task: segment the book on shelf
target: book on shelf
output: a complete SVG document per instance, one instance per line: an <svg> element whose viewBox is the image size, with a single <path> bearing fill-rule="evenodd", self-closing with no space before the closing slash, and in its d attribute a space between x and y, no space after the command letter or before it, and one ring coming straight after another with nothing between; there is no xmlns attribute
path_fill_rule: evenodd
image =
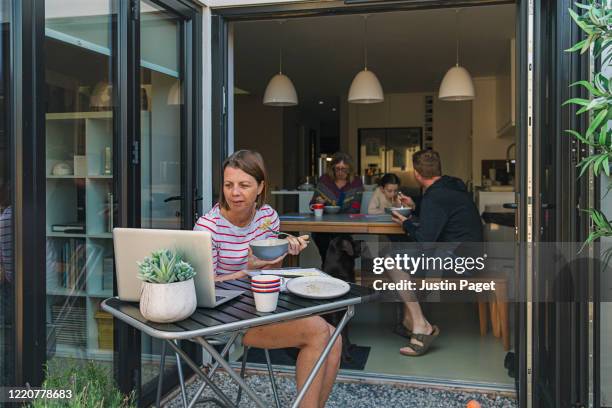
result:
<svg viewBox="0 0 612 408"><path fill-rule="evenodd" d="M86 246L84 240L74 239L69 239L59 247L56 260L56 270L58 287L73 290L85 290L86 284Z"/></svg>
<svg viewBox="0 0 612 408"><path fill-rule="evenodd" d="M61 224L54 224L50 227L52 232L73 233L85 233L85 225L81 223L65 223Z"/></svg>

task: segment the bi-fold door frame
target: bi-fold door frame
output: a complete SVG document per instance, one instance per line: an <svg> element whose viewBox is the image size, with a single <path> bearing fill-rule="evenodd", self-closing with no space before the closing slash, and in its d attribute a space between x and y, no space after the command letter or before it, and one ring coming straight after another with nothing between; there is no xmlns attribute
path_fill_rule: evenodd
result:
<svg viewBox="0 0 612 408"><path fill-rule="evenodd" d="M228 114L227 109L229 101L228 24L235 21L290 18L344 14L372 13L384 11L480 6L510 3L517 3L516 25L517 69L517 155L520 159L518 170L519 192L516 197L517 211L518 241L527 245L543 240L540 231L543 226L542 201L539 190L543 177L540 171L542 149L549 147L539 143L543 126L539 120L547 116L555 122L555 130L569 128L580 129L584 124L567 113L559 113L561 103L570 93L566 87L571 81L584 73L580 67L585 58L563 52L578 34L571 27L566 8L575 6L567 0L551 8L541 1L532 0L504 1L479 0L457 1L405 1L347 0L236 7L212 10L212 70L213 186L220 185L222 160L230 150ZM542 401L538 395L538 377L542 372L541 362L535 356L545 345L537 330L544 322L534 302L516 302L516 330L515 347L519 359L516 367L518 400L520 407L537 407ZM566 140L555 144L555 165L558 170L555 181L556 195L561 198L555 212L556 228L553 240L578 241L585 230L584 218L575 212L575 203L585 197L584 187L569 187L569 183L576 183L576 170L567 164L574 147ZM537 288L537 257L523 245L516 262L520 270L517 283L523 297L532 295ZM551 389L557 402L569 401L584 389L584 375L567 373L549 379L555 384ZM584 324L584 313L574 314L558 311L557 326L565 318L579 319L576 330ZM582 367L585 357L582 347L572 358ZM575 344L572 340L562 339L566 348ZM565 386L570 383L574 391L569 395ZM555 357L558 362L564 357L557 353ZM566 64L560 69L557 64ZM578 332L570 338L577 338Z"/></svg>
<svg viewBox="0 0 612 408"><path fill-rule="evenodd" d="M44 378L44 367L47 359L46 330L46 257L45 204L46 200L45 149L45 0L11 0L10 123L13 139L9 142L14 158L11 170L13 184L15 285L14 300L13 360L15 365L12 381L14 385L40 386ZM139 151L136 144L140 139L140 111L139 0L116 0L111 3L118 8L112 11L117 23L112 35L112 77L114 97L114 159L115 226L139 227L140 190ZM202 92L202 7L191 0L150 0L155 4L176 15L184 21L181 39L185 46L181 54L183 104L181 124L184 137L181 152L183 166L181 174L184 196L181 205L183 217L182 228L192 229L201 174ZM155 398L151 389L140 390L140 333L116 321L114 343L114 364L115 378L121 390L125 392L136 390L139 405L151 403ZM166 381L166 390L175 385L170 381ZM198 352L194 347L187 348L192 355Z"/></svg>
<svg viewBox="0 0 612 408"><path fill-rule="evenodd" d="M118 172L121 176L116 182L116 191L120 192L117 203L119 207L117 226L140 227L141 180L140 163L141 130L140 119L140 0L119 1L117 37L119 54L115 61L115 70L119 84L114 96L119 103L116 114L115 129L121 143L115 157L121 157ZM182 187L181 199L182 229L192 229L198 204L196 199L201 188L202 110L202 58L202 25L201 8L189 0L147 0L182 20L180 60L179 68L183 101L181 112L181 175ZM127 393L135 389L138 406L147 406L155 401L157 380L153 380L141 385L141 332L115 319L115 354L114 358L115 378L122 392ZM166 373L162 393L166 393L178 385L177 370L175 366ZM182 346L191 357L196 357L200 350L193 344L186 344ZM186 374L192 373L188 366L182 365Z"/></svg>

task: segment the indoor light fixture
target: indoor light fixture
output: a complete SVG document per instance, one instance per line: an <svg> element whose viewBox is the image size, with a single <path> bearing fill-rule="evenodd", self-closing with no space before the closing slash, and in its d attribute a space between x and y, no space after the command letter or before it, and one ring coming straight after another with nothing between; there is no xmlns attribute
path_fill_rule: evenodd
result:
<svg viewBox="0 0 612 408"><path fill-rule="evenodd" d="M180 81L177 79L171 87L170 87L167 98L167 104L170 105L178 105L182 104L181 92Z"/></svg>
<svg viewBox="0 0 612 408"><path fill-rule="evenodd" d="M349 103L369 104L374 103L379 103L384 101L384 95L382 87L377 77L373 72L368 70L367 63L367 14L364 18L364 70L360 71L354 78L349 89L348 100Z"/></svg>
<svg viewBox="0 0 612 408"><path fill-rule="evenodd" d="M263 104L270 106L294 106L298 104L298 97L294 86L290 78L282 73L282 47L279 43L279 73L273 76L270 80L266 88L263 99ZM282 24L282 20L278 23Z"/></svg>
<svg viewBox="0 0 612 408"><path fill-rule="evenodd" d="M456 8L456 65L448 70L441 83L439 90L439 99L447 101L462 101L474 99L475 94L474 87L471 76L467 70L459 65L459 25L458 16L459 10Z"/></svg>

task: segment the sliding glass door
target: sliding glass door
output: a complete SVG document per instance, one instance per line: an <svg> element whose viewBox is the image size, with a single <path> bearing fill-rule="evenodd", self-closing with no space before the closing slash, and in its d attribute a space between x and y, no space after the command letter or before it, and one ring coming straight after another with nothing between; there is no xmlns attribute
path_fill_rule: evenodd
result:
<svg viewBox="0 0 612 408"><path fill-rule="evenodd" d="M0 164L0 386L7 386L13 383L14 362L12 357L14 348L14 320L14 265L13 202L13 161L10 119L10 75L11 53L10 43L11 33L11 13L10 0L0 0L0 7Z"/></svg>
<svg viewBox="0 0 612 408"><path fill-rule="evenodd" d="M136 220L140 227L162 229L191 229L194 223L195 162L194 123L192 112L195 104L192 91L194 87L193 40L194 24L193 13L186 9L176 9L177 2L138 0L139 15L135 29L137 41L135 42L140 61L136 76L141 87L136 102L141 108L135 131L139 148L139 159L135 174L138 184L136 203L139 212ZM157 385L161 352L161 342L142 334L140 345L141 350L140 361L141 372L140 385L145 402ZM176 379L176 359L170 355L165 358L166 385L170 386Z"/></svg>
<svg viewBox="0 0 612 408"><path fill-rule="evenodd" d="M151 396L146 385L156 383L160 353L159 344L118 322L100 309L100 302L116 293L112 232L113 227L177 229L192 227L194 220L194 172L197 131L196 119L192 113L199 103L193 92L197 67L194 56L201 34L197 7L183 2L155 0L45 0L45 126L44 181L46 193L45 213L46 261L46 337L49 372L52 376L92 358L111 377L114 367L119 387L126 392L133 390L146 403ZM172 358L167 358L167 369L176 370Z"/></svg>
<svg viewBox="0 0 612 408"><path fill-rule="evenodd" d="M181 229L184 222L181 204L186 192L182 182L182 175L185 171L181 152L184 145L184 135L181 128L181 113L183 109L181 62L181 55L184 51L182 32L184 25L180 17L149 1L143 0L140 4L140 54L142 63L140 69L141 103L140 132L141 153L140 178L141 228ZM141 358L142 366L141 384L154 383L158 375L161 347L161 342L143 334L141 340L142 354ZM166 367L171 371L176 364L176 360L169 356L166 360Z"/></svg>
<svg viewBox="0 0 612 408"><path fill-rule="evenodd" d="M45 5L45 69L46 97L45 123L46 231L46 294L47 353L49 374L54 375L86 360L96 359L111 376L113 353L113 318L99 308L101 301L113 294L114 265L112 240L115 166L113 156L115 141L113 129L114 113L116 106L113 89L117 84L113 74L113 66L116 55L116 5L114 0L89 0L87 4L62 0L46 0Z"/></svg>

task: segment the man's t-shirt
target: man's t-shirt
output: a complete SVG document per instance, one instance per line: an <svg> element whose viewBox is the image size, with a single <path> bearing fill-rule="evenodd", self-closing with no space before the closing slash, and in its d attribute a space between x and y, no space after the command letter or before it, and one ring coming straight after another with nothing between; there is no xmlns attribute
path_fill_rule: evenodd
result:
<svg viewBox="0 0 612 408"><path fill-rule="evenodd" d="M418 225L411 218L403 223L403 229L415 240L419 242L483 242L482 223L478 210L464 184L460 179L448 176L442 176L426 190L417 208L418 213Z"/></svg>

